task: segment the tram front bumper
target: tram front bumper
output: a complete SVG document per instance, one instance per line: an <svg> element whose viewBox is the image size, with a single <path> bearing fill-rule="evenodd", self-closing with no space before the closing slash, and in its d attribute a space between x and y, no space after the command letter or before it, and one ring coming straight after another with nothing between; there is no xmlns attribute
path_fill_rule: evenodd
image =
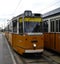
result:
<svg viewBox="0 0 60 64"><path fill-rule="evenodd" d="M35 50L25 50L25 53L40 53L44 51L44 49L39 49Z"/></svg>

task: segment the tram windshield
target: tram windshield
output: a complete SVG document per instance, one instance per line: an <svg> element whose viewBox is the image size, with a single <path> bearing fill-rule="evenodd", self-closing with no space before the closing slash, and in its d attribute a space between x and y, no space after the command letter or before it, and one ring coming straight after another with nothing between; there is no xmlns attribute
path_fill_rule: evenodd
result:
<svg viewBox="0 0 60 64"><path fill-rule="evenodd" d="M34 33L38 32L42 32L42 22L24 22L24 32L29 33L34 32Z"/></svg>

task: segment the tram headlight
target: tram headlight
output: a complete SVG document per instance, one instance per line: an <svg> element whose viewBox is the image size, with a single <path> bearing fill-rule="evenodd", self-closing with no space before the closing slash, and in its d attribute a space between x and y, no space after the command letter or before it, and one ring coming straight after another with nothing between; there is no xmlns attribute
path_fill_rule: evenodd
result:
<svg viewBox="0 0 60 64"><path fill-rule="evenodd" d="M33 46L36 47L36 44L34 42Z"/></svg>

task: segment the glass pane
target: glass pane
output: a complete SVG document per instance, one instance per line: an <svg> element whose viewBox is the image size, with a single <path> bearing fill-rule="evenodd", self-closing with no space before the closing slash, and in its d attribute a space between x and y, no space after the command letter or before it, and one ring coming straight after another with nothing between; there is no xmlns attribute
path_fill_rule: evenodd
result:
<svg viewBox="0 0 60 64"><path fill-rule="evenodd" d="M54 21L51 21L50 24L50 28L51 32L54 32Z"/></svg>
<svg viewBox="0 0 60 64"><path fill-rule="evenodd" d="M43 24L43 28L44 32L48 32L48 25L47 21L44 21Z"/></svg>
<svg viewBox="0 0 60 64"><path fill-rule="evenodd" d="M58 25L58 20L56 20L56 32L58 32L58 27L59 23Z"/></svg>
<svg viewBox="0 0 60 64"><path fill-rule="evenodd" d="M38 22L26 22L25 20L24 25L24 31L28 33L29 32L41 32L42 30L42 23Z"/></svg>
<svg viewBox="0 0 60 64"><path fill-rule="evenodd" d="M19 22L19 34L23 34L23 23L21 22Z"/></svg>
<svg viewBox="0 0 60 64"><path fill-rule="evenodd" d="M50 22L50 30L52 33L52 22Z"/></svg>
<svg viewBox="0 0 60 64"><path fill-rule="evenodd" d="M59 21L59 33L60 31L60 19Z"/></svg>
<svg viewBox="0 0 60 64"><path fill-rule="evenodd" d="M13 23L13 32L17 33L17 20L14 20Z"/></svg>
<svg viewBox="0 0 60 64"><path fill-rule="evenodd" d="M52 32L54 32L54 21L52 21Z"/></svg>

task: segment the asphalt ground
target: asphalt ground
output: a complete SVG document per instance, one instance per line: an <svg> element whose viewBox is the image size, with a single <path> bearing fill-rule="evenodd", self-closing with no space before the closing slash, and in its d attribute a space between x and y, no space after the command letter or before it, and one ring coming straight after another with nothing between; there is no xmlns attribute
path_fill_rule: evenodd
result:
<svg viewBox="0 0 60 64"><path fill-rule="evenodd" d="M5 37L1 32L0 35L0 64L16 64L14 59L13 54L10 49L7 41Z"/></svg>

